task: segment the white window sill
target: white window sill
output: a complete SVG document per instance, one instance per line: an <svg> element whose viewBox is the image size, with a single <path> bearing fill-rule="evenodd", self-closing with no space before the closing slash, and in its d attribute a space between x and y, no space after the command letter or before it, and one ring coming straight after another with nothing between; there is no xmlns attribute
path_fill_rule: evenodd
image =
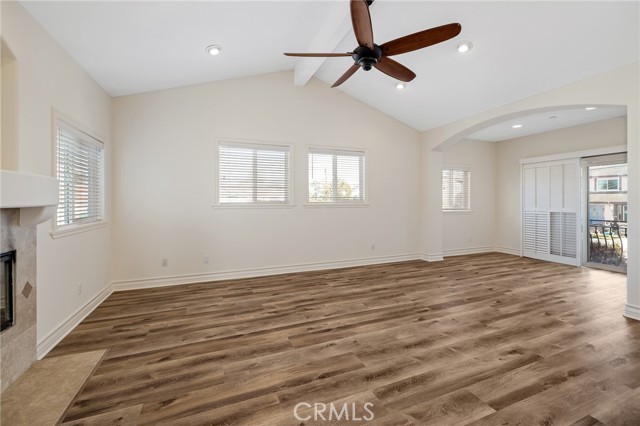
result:
<svg viewBox="0 0 640 426"><path fill-rule="evenodd" d="M211 207L215 209L292 209L297 206L294 204L243 204L240 203L236 204L213 204Z"/></svg>
<svg viewBox="0 0 640 426"><path fill-rule="evenodd" d="M65 237L82 233L87 232L91 230L101 228L107 226L108 222L105 220L101 221L87 224L69 225L55 230L50 232L50 236L54 239Z"/></svg>
<svg viewBox="0 0 640 426"><path fill-rule="evenodd" d="M443 213L446 214L472 214L473 212L473 210L469 209L461 209L457 210L443 210Z"/></svg>
<svg viewBox="0 0 640 426"><path fill-rule="evenodd" d="M344 203L318 202L316 203L306 203L302 205L306 208L365 208L371 205L367 203Z"/></svg>

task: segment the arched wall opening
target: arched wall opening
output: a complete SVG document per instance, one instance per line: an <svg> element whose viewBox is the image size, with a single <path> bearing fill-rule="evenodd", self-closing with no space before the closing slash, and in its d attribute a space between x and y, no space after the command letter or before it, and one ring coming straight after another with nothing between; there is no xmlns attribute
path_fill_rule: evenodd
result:
<svg viewBox="0 0 640 426"><path fill-rule="evenodd" d="M573 107L590 105L611 106L625 106L627 111L626 135L629 181L635 183L628 191L629 237L627 279L627 299L624 315L640 321L640 65L636 63L574 83L507 105L491 110L424 132L422 149L423 181L421 246L422 258L429 261L442 260L444 233L442 203L442 173L445 153L477 131L500 122L542 112L551 112Z"/></svg>
<svg viewBox="0 0 640 426"><path fill-rule="evenodd" d="M465 176L470 179L470 192L465 188L465 194L448 194L470 204L467 211L442 211L443 244L443 257L495 251L517 255L521 254L522 248L521 163L552 156L557 160L563 157L579 158L592 155L627 151L626 107L605 108L601 106L595 111L572 105L565 109L537 109L529 115L511 114L504 120L494 120L488 123L489 127L465 137L442 152L443 169L464 170ZM562 260L574 264L583 259L581 250L587 251L581 238L576 240L576 256ZM587 208L578 204L570 206L579 218ZM582 181L576 178L572 192L582 193ZM513 123L522 124L521 128L512 128ZM577 174L579 168L571 165Z"/></svg>
<svg viewBox="0 0 640 426"><path fill-rule="evenodd" d="M433 151L444 152L450 149L461 141L470 137L480 131L495 125L518 118L523 118L534 114L545 113L556 113L565 110L592 107L602 108L611 107L627 107L627 105L609 105L588 103L589 104L555 105L551 106L526 109L516 111L493 117L484 121L472 125L443 140L438 144L431 148Z"/></svg>

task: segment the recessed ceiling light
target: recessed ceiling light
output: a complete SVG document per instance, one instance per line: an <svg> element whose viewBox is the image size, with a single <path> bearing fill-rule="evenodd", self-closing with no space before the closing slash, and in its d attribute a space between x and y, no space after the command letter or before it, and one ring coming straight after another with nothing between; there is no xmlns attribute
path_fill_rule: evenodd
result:
<svg viewBox="0 0 640 426"><path fill-rule="evenodd" d="M516 124L511 127L515 129L521 128L524 126L521 124Z"/></svg>
<svg viewBox="0 0 640 426"><path fill-rule="evenodd" d="M461 53L466 53L470 51L473 48L473 44L469 41L463 41L457 45L457 51Z"/></svg>
<svg viewBox="0 0 640 426"><path fill-rule="evenodd" d="M584 109L588 111L595 110L598 108L596 107L590 106L592 107L587 107Z"/></svg>
<svg viewBox="0 0 640 426"><path fill-rule="evenodd" d="M221 52L222 48L220 45L210 45L205 48L207 53L213 56L217 55Z"/></svg>
<svg viewBox="0 0 640 426"><path fill-rule="evenodd" d="M396 85L396 87L398 90L402 90L406 88L407 86L407 84L402 82L398 82Z"/></svg>

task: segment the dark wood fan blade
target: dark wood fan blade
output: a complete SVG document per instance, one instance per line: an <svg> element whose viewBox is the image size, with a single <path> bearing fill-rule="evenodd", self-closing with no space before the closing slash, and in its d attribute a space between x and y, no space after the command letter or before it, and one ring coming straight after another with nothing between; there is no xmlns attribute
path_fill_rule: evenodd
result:
<svg viewBox="0 0 640 426"><path fill-rule="evenodd" d="M366 46L370 49L374 49L374 43L372 26L369 8L366 0L351 0L351 16L354 33L358 44Z"/></svg>
<svg viewBox="0 0 640 426"><path fill-rule="evenodd" d="M401 81L408 82L412 80L416 77L415 73L401 64L390 58L383 57L378 63L374 64L374 67L386 74L392 77Z"/></svg>
<svg viewBox="0 0 640 426"><path fill-rule="evenodd" d="M360 67L357 63L354 63L334 84L330 87L336 87L342 84L343 83L355 73Z"/></svg>
<svg viewBox="0 0 640 426"><path fill-rule="evenodd" d="M432 28L396 39L386 43L381 46L383 55L390 56L406 53L443 42L457 36L461 31L461 26L458 22L437 27Z"/></svg>
<svg viewBox="0 0 640 426"><path fill-rule="evenodd" d="M285 56L300 57L342 57L351 56L354 54L352 53L284 53Z"/></svg>

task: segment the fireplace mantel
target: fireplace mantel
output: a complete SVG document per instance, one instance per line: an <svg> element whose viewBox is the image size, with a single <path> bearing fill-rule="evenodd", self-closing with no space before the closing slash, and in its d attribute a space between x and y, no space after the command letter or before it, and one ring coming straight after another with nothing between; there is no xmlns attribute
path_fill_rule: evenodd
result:
<svg viewBox="0 0 640 426"><path fill-rule="evenodd" d="M4 170L0 170L0 208L4 209L13 208L20 208L20 226L34 225L45 221L54 216L58 202L58 182L55 178L48 176L24 173Z"/></svg>

